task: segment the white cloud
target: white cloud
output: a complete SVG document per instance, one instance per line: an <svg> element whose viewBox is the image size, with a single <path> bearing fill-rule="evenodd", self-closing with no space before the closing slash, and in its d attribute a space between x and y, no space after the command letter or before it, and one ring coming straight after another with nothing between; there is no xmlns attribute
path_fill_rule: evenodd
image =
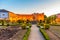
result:
<svg viewBox="0 0 60 40"><path fill-rule="evenodd" d="M47 3L50 5L46 5L45 7L45 10L44 11L47 16L49 16L55 14L60 13L60 1L56 1L52 3L49 3L51 4Z"/></svg>

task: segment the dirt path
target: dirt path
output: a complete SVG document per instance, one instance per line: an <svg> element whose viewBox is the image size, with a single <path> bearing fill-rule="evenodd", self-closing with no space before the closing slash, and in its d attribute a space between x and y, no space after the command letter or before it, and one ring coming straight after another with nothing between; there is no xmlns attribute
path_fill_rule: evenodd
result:
<svg viewBox="0 0 60 40"><path fill-rule="evenodd" d="M35 26L37 25L32 25L31 30L31 32L29 36L28 40L44 40L44 38L40 32L38 27Z"/></svg>
<svg viewBox="0 0 60 40"><path fill-rule="evenodd" d="M60 40L58 37L48 30L45 31L48 33L48 34L50 38L50 40Z"/></svg>

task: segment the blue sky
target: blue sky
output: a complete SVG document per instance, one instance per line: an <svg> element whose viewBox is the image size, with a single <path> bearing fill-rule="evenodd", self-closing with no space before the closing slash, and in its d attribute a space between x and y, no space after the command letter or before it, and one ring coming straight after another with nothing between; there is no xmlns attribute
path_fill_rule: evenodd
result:
<svg viewBox="0 0 60 40"><path fill-rule="evenodd" d="M35 12L38 13L36 12L41 13L43 12L48 16L55 14L60 13L60 0L0 0L0 9L5 9L13 12L17 14L19 14L24 13L22 14L26 13L24 14L30 14Z"/></svg>

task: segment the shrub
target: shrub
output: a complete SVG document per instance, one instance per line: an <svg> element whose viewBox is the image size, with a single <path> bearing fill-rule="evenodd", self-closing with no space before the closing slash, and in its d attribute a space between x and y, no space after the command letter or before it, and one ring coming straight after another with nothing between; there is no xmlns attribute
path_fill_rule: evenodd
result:
<svg viewBox="0 0 60 40"><path fill-rule="evenodd" d="M6 25L9 26L9 24Z"/></svg>
<svg viewBox="0 0 60 40"><path fill-rule="evenodd" d="M44 26L44 24L42 23L37 23L37 27L41 28L39 27Z"/></svg>
<svg viewBox="0 0 60 40"><path fill-rule="evenodd" d="M29 28L23 38L23 40L28 40L28 36L29 36L31 30L29 29L31 28Z"/></svg>
<svg viewBox="0 0 60 40"><path fill-rule="evenodd" d="M40 31L44 37L45 39L46 40L50 40L49 36L47 34L44 29L40 29Z"/></svg>
<svg viewBox="0 0 60 40"><path fill-rule="evenodd" d="M43 22L42 24L41 22L40 26L44 26Z"/></svg>
<svg viewBox="0 0 60 40"><path fill-rule="evenodd" d="M31 23L27 23L27 26L31 27Z"/></svg>
<svg viewBox="0 0 60 40"><path fill-rule="evenodd" d="M22 29L26 29L26 25L27 26L24 22L21 26L22 26Z"/></svg>
<svg viewBox="0 0 60 40"><path fill-rule="evenodd" d="M45 29L49 29L50 27L50 25L48 24L46 24L44 25Z"/></svg>
<svg viewBox="0 0 60 40"><path fill-rule="evenodd" d="M40 27L40 24L38 23L37 22L37 27L41 28Z"/></svg>
<svg viewBox="0 0 60 40"><path fill-rule="evenodd" d="M7 25L12 26L17 26L18 24L14 22L15 23L9 22L11 23L7 23Z"/></svg>

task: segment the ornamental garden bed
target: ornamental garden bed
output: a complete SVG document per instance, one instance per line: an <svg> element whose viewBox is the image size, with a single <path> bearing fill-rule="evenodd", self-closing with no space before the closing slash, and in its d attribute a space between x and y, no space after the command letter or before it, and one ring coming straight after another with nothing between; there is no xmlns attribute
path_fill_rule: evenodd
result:
<svg viewBox="0 0 60 40"><path fill-rule="evenodd" d="M15 28L9 27L6 28L4 29L5 28L0 28L0 40L6 40L13 36L15 34L16 34L17 31L18 33L19 29L17 29L14 27Z"/></svg>
<svg viewBox="0 0 60 40"><path fill-rule="evenodd" d="M23 37L22 36L25 34L26 31L26 29L23 30L23 29L20 29L19 27L16 26L10 26L4 29L4 28L0 28L0 40L14 40L16 38L17 39L17 38L20 38L22 40ZM18 34L18 33L20 33ZM18 37L19 36L19 37ZM22 37L22 38L21 38Z"/></svg>
<svg viewBox="0 0 60 40"><path fill-rule="evenodd" d="M60 26L50 26L50 29L49 30L54 33L54 34L60 38Z"/></svg>
<svg viewBox="0 0 60 40"><path fill-rule="evenodd" d="M24 36L27 31L28 30L22 30L18 31L15 35L14 33L14 36L13 36L7 40L22 40Z"/></svg>

